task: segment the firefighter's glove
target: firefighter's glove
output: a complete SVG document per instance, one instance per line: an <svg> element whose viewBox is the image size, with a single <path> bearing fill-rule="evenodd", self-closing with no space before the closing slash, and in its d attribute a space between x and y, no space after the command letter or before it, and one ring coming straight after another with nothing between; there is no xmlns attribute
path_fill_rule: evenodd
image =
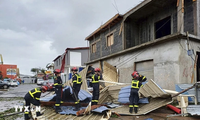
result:
<svg viewBox="0 0 200 120"><path fill-rule="evenodd" d="M63 88L66 86L62 85L62 89Z"/></svg>

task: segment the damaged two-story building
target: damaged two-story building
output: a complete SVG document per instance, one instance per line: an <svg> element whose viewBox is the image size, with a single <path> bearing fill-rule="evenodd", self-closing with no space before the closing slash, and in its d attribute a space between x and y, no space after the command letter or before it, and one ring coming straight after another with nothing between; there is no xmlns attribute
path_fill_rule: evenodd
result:
<svg viewBox="0 0 200 120"><path fill-rule="evenodd" d="M118 82L126 83L130 83L132 79L130 74L136 69L140 74L145 75L148 79L152 79L163 88L174 90L176 84L193 83L200 80L200 57L196 57L200 54L200 0L145 0L123 15L117 14L96 30L85 39L89 41L90 49L90 60L86 65L93 65L93 67L100 67L103 73L113 72L108 71L104 71L104 62L108 63L114 67L116 67L117 77ZM196 69L194 69L195 58L197 60Z"/></svg>

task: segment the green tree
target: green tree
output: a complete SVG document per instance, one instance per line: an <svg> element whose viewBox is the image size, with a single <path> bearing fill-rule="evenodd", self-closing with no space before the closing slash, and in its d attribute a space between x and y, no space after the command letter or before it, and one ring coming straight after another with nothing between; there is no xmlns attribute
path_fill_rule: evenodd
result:
<svg viewBox="0 0 200 120"><path fill-rule="evenodd" d="M39 70L38 68L32 68L31 71L32 72L36 75L38 74Z"/></svg>

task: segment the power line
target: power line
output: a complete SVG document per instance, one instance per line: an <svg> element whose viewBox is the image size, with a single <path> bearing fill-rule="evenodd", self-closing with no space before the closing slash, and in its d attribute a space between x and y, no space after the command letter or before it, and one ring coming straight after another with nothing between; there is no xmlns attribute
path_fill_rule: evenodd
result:
<svg viewBox="0 0 200 120"><path fill-rule="evenodd" d="M115 0L114 1L115 5L112 3L113 6L117 11L119 14L119 11Z"/></svg>

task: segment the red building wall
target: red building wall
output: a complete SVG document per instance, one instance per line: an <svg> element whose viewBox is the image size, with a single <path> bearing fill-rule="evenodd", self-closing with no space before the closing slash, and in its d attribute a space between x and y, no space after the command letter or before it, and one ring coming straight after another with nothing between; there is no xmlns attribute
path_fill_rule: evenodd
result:
<svg viewBox="0 0 200 120"><path fill-rule="evenodd" d="M3 78L7 77L13 79L17 78L17 65L13 65L5 64L1 65L3 64L0 64L0 71L2 72Z"/></svg>

